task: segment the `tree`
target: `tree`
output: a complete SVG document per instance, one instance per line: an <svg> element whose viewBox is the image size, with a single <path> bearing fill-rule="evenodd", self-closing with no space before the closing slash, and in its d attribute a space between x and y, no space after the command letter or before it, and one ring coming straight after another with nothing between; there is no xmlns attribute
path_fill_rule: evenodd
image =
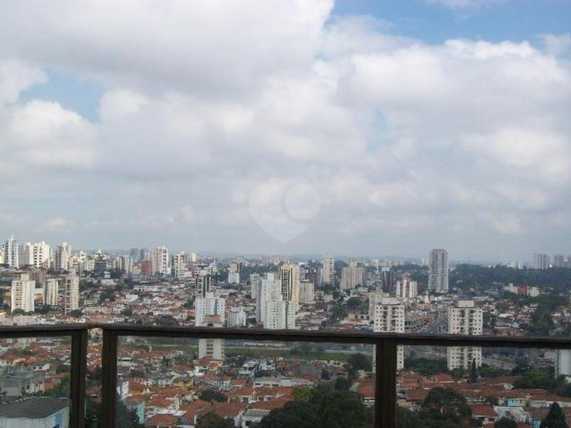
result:
<svg viewBox="0 0 571 428"><path fill-rule="evenodd" d="M334 385L334 389L337 391L348 391L350 388L350 383L346 377L341 376L336 378Z"/></svg>
<svg viewBox="0 0 571 428"><path fill-rule="evenodd" d="M372 369L372 362L370 358L364 354L360 353L352 354L348 359L348 363L354 370L358 370L371 371Z"/></svg>
<svg viewBox="0 0 571 428"><path fill-rule="evenodd" d="M517 423L512 419L506 417L502 417L495 422L494 427L495 428L517 428Z"/></svg>
<svg viewBox="0 0 571 428"><path fill-rule="evenodd" d="M465 397L453 390L448 388L437 387L432 389L427 396L422 404L419 415L424 422L426 427L469 426L471 415L471 410L466 401Z"/></svg>
<svg viewBox="0 0 571 428"><path fill-rule="evenodd" d="M225 402L227 401L227 397L222 393L216 390L212 389L208 389L203 391L199 394L199 398L204 401L210 402L214 401L221 402Z"/></svg>
<svg viewBox="0 0 571 428"><path fill-rule="evenodd" d="M470 369L470 373L469 382L475 384L473 383L478 383L479 377L475 359L473 359L471 365Z"/></svg>
<svg viewBox="0 0 571 428"><path fill-rule="evenodd" d="M283 408L274 410L261 421L259 428L288 428L292 427L301 428L365 428L367 423L367 413L360 396L354 392L346 391L336 391L324 384L314 389L309 400L305 401L294 400L286 404Z"/></svg>
<svg viewBox="0 0 571 428"><path fill-rule="evenodd" d="M197 428L233 428L234 426L233 422L229 419L225 419L213 412L210 412L203 416L198 419Z"/></svg>
<svg viewBox="0 0 571 428"><path fill-rule="evenodd" d="M423 424L416 413L405 408L399 407L397 409L397 428L416 428L424 425Z"/></svg>
<svg viewBox="0 0 571 428"><path fill-rule="evenodd" d="M569 428L568 424L566 423L566 419L564 414L561 408L558 403L554 402L550 407L549 413L548 413L541 423L540 428Z"/></svg>

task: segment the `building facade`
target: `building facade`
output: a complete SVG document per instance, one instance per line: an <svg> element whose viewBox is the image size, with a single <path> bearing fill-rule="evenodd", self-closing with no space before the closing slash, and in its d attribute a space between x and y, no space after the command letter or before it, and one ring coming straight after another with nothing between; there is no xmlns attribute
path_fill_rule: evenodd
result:
<svg viewBox="0 0 571 428"><path fill-rule="evenodd" d="M481 335L483 328L483 313L482 309L476 307L473 301L458 301L455 306L448 308L448 333L459 335ZM480 347L447 347L447 364L449 370L460 369L469 370L474 362L476 367L480 367L482 363L482 352Z"/></svg>

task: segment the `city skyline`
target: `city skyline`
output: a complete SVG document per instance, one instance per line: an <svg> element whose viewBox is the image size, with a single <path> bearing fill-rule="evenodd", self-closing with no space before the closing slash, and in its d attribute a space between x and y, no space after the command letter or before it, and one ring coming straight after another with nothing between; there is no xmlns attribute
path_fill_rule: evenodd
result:
<svg viewBox="0 0 571 428"><path fill-rule="evenodd" d="M3 201L0 207L0 236L27 236L34 241L70 241L80 247L127 248L165 242L175 249L190 245L208 252L296 254L403 255L422 257L430 247L446 248L458 258L484 260L527 259L532 252L564 253L570 235L571 139L566 112L571 111L571 36L564 23L571 19L571 7L564 1L540 5L530 0L413 0L409 2L301 0L257 2L230 5L213 2L175 2L168 8L100 1L85 7L57 0L39 14L21 2L5 6L0 22L5 33L0 56L0 179Z"/></svg>

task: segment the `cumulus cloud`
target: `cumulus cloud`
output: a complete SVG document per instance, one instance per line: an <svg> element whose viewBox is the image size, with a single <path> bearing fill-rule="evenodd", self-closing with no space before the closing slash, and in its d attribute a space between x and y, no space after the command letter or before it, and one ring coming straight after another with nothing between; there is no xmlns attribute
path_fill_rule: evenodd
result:
<svg viewBox="0 0 571 428"><path fill-rule="evenodd" d="M566 113L571 110L571 73L564 35L545 36L541 47L529 42L491 42L463 39L431 44L388 32L386 24L369 18L331 17L332 1L258 1L255 6L233 1L144 3L99 1L83 4L55 1L49 9L24 8L19 2L5 7L0 22L6 34L22 35L0 45L0 139L4 155L0 160L0 188L8 190L8 179L18 183L23 210L41 195L64 211L61 216L79 225L77 238L88 242L112 235L110 246L149 245L152 241L217 250L393 254L422 254L432 246L446 245L462 254L495 252L500 238L520 255L527 235L544 212L552 215L541 224L547 234L564 226L555 221L571 211L566 197L571 181L571 131ZM19 93L46 79L45 69L56 66L83 79L95 79L106 89L99 102L98 121L92 122L52 101L21 101ZM461 0L446 2L452 8L491 3ZM33 207L39 218L45 215L42 206Z"/></svg>

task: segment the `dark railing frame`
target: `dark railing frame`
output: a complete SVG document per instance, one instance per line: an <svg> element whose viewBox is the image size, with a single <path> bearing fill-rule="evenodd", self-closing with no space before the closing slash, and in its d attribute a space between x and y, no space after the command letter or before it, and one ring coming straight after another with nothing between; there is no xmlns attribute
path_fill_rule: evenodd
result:
<svg viewBox="0 0 571 428"><path fill-rule="evenodd" d="M239 339L265 341L365 344L376 345L376 371L375 427L396 428L396 385L397 345L432 346L512 347L529 348L571 349L571 339L563 338L545 338L482 336L459 336L455 335L435 336L393 333L377 333L322 331L240 329L189 327L173 327L109 324L99 326L103 329L103 353L102 357L103 371L103 408L104 418L103 425L107 428L116 428L115 415L117 395L117 361L118 339L123 336L140 337L200 338Z"/></svg>
<svg viewBox="0 0 571 428"><path fill-rule="evenodd" d="M322 331L278 330L148 326L121 324L71 324L73 325L0 327L0 339L35 337L71 337L70 420L70 428L84 428L86 371L88 335L90 329L99 329L103 330L102 369L102 403L103 417L102 426L109 428L116 428L117 371L118 338L131 336L136 337L204 338L215 338L241 340L359 344L376 345L375 387L376 385L375 419L377 427L396 428L396 384L397 346L454 346L571 349L571 338L539 337L468 336L443 335L438 336L392 333L378 333Z"/></svg>
<svg viewBox="0 0 571 428"><path fill-rule="evenodd" d="M80 324L79 325L33 326L20 326L0 327L0 339L14 339L40 337L71 337L71 356L70 379L70 427L75 428L84 428L85 400L85 385L87 353L88 326Z"/></svg>

